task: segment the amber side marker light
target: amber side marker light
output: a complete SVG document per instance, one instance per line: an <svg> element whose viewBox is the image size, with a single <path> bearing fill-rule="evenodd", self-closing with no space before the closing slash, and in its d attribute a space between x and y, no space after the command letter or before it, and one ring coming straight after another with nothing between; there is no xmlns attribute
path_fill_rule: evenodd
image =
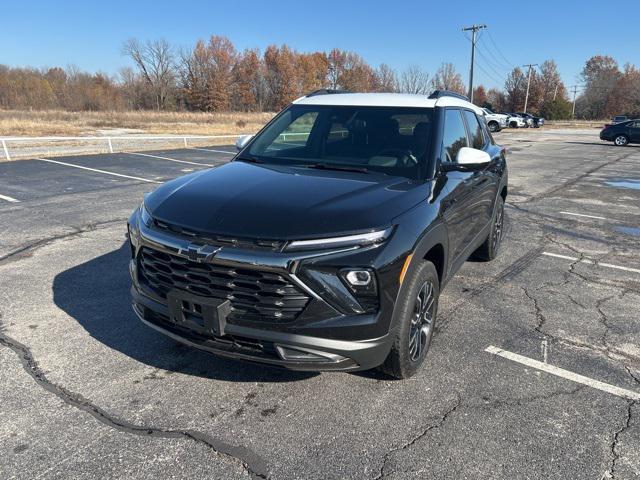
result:
<svg viewBox="0 0 640 480"><path fill-rule="evenodd" d="M399 280L400 284L402 284L412 258L413 254L409 254L406 258L402 269L400 273Z"/></svg>

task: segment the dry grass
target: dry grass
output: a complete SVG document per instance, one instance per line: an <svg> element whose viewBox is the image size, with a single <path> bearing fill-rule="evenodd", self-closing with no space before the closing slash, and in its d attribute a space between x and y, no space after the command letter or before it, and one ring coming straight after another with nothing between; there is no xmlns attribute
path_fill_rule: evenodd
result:
<svg viewBox="0 0 640 480"><path fill-rule="evenodd" d="M212 135L254 133L273 117L274 113L243 113L239 112L221 113L133 111L127 112L85 112L0 110L0 136L49 136L53 135L72 136L88 136L100 134L113 130L114 134L125 133L170 134Z"/></svg>
<svg viewBox="0 0 640 480"><path fill-rule="evenodd" d="M547 120L544 127L557 128L563 128L561 129L572 128L582 129L589 128L602 128L605 123L610 123L610 120Z"/></svg>

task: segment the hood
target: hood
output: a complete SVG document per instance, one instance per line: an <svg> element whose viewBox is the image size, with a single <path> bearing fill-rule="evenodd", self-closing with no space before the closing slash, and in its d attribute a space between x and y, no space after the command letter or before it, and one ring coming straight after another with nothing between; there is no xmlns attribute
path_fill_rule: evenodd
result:
<svg viewBox="0 0 640 480"><path fill-rule="evenodd" d="M159 220L203 233L249 238L290 240L320 237L362 231L389 226L394 218L428 197L430 190L429 184L416 182L402 177L394 177L373 173L341 172L275 165L263 165L234 161L223 166L178 178L163 185L146 197L145 204L152 215Z"/></svg>

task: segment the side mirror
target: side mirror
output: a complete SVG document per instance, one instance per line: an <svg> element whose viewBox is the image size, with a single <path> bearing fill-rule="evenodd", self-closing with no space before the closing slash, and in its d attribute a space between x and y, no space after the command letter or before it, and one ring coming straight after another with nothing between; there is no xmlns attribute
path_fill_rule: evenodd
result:
<svg viewBox="0 0 640 480"><path fill-rule="evenodd" d="M236 140L235 145L238 151L242 150L247 144L251 139L254 135L242 135Z"/></svg>
<svg viewBox="0 0 640 480"><path fill-rule="evenodd" d="M464 166L472 166L486 164L491 162L491 158L489 154L482 150L466 147L462 147L459 151L457 155L457 164Z"/></svg>

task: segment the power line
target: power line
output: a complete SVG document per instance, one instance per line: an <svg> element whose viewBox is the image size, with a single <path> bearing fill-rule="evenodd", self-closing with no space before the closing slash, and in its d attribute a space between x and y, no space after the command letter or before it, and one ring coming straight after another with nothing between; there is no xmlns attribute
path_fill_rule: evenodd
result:
<svg viewBox="0 0 640 480"><path fill-rule="evenodd" d="M502 82L504 81L498 79L493 75L483 68L481 64L477 64L476 66L491 80L497 84L498 86L505 82Z"/></svg>
<svg viewBox="0 0 640 480"><path fill-rule="evenodd" d="M515 68L515 65L510 61L509 61L499 48L493 38L490 31L487 30L488 37L497 53L502 57L506 63L507 66L511 69Z"/></svg>
<svg viewBox="0 0 640 480"><path fill-rule="evenodd" d="M475 24L469 27L464 27L462 30L463 32L470 31L472 32L472 40L471 61L470 65L469 88L469 98L472 103L473 101L473 80L474 70L475 54L475 50L477 38L477 32L488 27L485 25L475 25Z"/></svg>
<svg viewBox="0 0 640 480"><path fill-rule="evenodd" d="M506 77L508 73L508 70L506 74L505 71L500 71L495 68L495 65L490 62L484 55L478 47L478 53L485 62L485 66L497 77L502 79ZM503 79L497 82L498 84L503 83ZM480 68L481 66L480 64L476 65ZM494 75L488 75L492 77ZM495 82L495 78L492 78Z"/></svg>
<svg viewBox="0 0 640 480"><path fill-rule="evenodd" d="M485 60L486 61L496 67L497 70L508 72L512 71L514 69L510 66L505 66L504 63L499 60L492 52L488 47L488 45L486 42L482 42L483 49L480 48L480 41L478 47L478 51ZM491 61L485 57L480 53L481 51L487 54L491 57Z"/></svg>

